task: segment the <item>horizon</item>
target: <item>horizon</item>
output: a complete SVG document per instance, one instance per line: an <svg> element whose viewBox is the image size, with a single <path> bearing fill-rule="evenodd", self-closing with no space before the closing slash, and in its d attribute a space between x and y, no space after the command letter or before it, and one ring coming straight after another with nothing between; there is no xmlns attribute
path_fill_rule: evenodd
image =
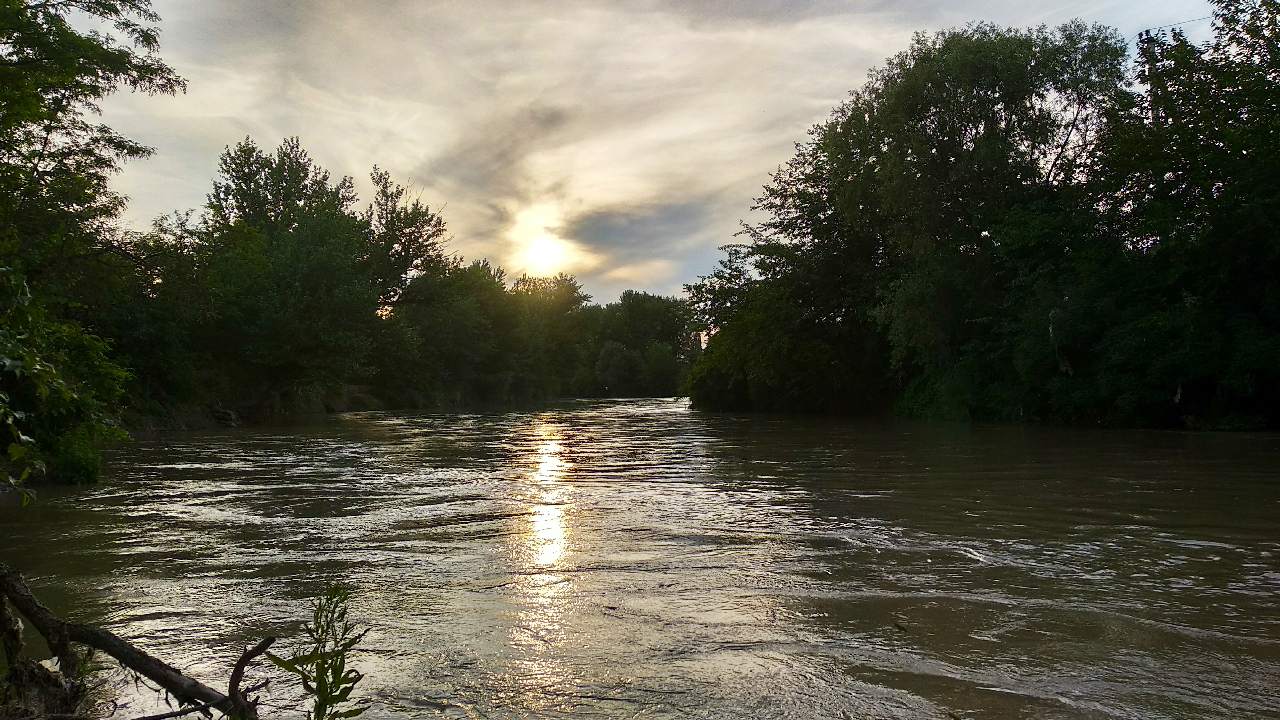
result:
<svg viewBox="0 0 1280 720"><path fill-rule="evenodd" d="M989 2L977 10L932 1L894 6L882 2L706 3L677 7L642 2L607 7L584 3L503 10L492 5L464 11L460 5L359 9L288 2L261 7L239 0L220 0L197 7L160 1L161 54L190 83L186 93L174 97L116 93L103 103L103 122L157 150L152 157L127 163L113 185L130 199L124 218L129 229L145 230L155 218L202 205L222 150L248 136L265 148L297 135L308 152L336 176L351 175L365 202L373 165L386 169L445 217L451 238L449 250L469 260L487 258L515 276L573 273L596 303L612 302L626 289L679 296L683 285L714 269L720 245L730 243L771 172L790 157L796 144L886 58L905 48L912 35L983 21L1005 26L1054 25L1076 18L1115 27L1130 41L1143 29L1207 16L1204 0L1164 3L1078 2L1051 8L1048 3ZM1207 19L1183 26L1194 39L1208 30Z"/></svg>

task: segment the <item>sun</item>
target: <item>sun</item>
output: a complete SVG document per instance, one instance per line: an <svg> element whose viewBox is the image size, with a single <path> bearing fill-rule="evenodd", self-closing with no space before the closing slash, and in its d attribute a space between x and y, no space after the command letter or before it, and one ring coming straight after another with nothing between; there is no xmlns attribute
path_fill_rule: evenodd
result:
<svg viewBox="0 0 1280 720"><path fill-rule="evenodd" d="M557 205L550 203L540 203L524 208L518 212L507 234L512 250L510 261L513 270L533 276L546 277L562 272L570 272L583 269L595 264L595 258L572 242L560 236L558 231L563 224L563 213Z"/></svg>
<svg viewBox="0 0 1280 720"><path fill-rule="evenodd" d="M542 234L523 241L520 253L520 260L524 272L533 276L551 276L566 269L571 249L564 240L549 234Z"/></svg>

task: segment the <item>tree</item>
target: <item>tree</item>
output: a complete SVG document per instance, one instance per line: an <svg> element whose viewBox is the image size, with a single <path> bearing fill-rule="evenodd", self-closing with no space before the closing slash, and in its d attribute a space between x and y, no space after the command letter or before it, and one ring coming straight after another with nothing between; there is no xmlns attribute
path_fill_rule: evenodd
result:
<svg viewBox="0 0 1280 720"><path fill-rule="evenodd" d="M517 349L518 357L516 394L526 401L551 397L560 397L568 391L577 366L581 359L577 340L580 330L580 311L590 298L572 276L562 273L550 278L523 276L513 283L512 295L518 309Z"/></svg>
<svg viewBox="0 0 1280 720"><path fill-rule="evenodd" d="M88 302L132 270L120 260L126 254L114 225L125 200L111 191L107 183L122 161L147 154L149 149L90 120L102 98L122 87L146 93L172 94L185 87L181 78L157 57L158 35L153 25L158 19L147 0L41 2L9 0L0 4L0 259L2 294L0 418L6 423L9 475L69 481L91 480L97 473L99 445L117 435L115 424L125 373L109 356L109 345L96 335L96 306ZM105 26L108 30L80 31L72 16Z"/></svg>
<svg viewBox="0 0 1280 720"><path fill-rule="evenodd" d="M200 283L210 314L196 331L196 342L214 361L230 384L223 389L241 405L256 405L256 413L286 411L303 396L337 385L360 371L378 304L378 287L362 261L368 242L363 223L353 209L357 197L350 177L332 181L329 174L312 161L295 137L289 139L269 155L247 139L224 153L203 220L191 236Z"/></svg>
<svg viewBox="0 0 1280 720"><path fill-rule="evenodd" d="M1006 300L1019 255L1063 253L1064 236L1048 223L1036 237L1012 237L1022 208L1039 207L1051 218L1079 210L1072 188L1080 179L1095 128L1108 105L1123 96L1123 44L1112 31L1075 23L1053 30L1017 31L982 25L915 38L909 49L893 58L833 113L775 176L755 205L768 219L743 230L748 242L732 247L720 270L688 288L714 335L704 361L724 364L695 373L696 380L723 387L693 394L709 399L738 386L735 403L763 401L773 408L875 413L906 384L908 402L924 413L963 414L979 400L981 379L971 364L997 330L991 321Z"/></svg>
<svg viewBox="0 0 1280 720"><path fill-rule="evenodd" d="M375 167L370 175L375 188L374 198L360 219L367 225L369 246L365 260L370 274L379 291L379 302L385 307L393 305L403 292L409 281L417 275L444 268L446 261L443 244L447 228L442 216L417 199L406 201L407 189L393 182L388 172Z"/></svg>
<svg viewBox="0 0 1280 720"><path fill-rule="evenodd" d="M682 392L688 369L700 347L694 332L691 308L684 300L628 290L615 302L585 310L580 316L575 333L579 339L579 367L573 377L572 385L576 394L587 396L671 396Z"/></svg>
<svg viewBox="0 0 1280 720"><path fill-rule="evenodd" d="M811 133L756 201L766 220L744 229L745 242L729 247L719 269L688 288L711 342L692 374L692 397L701 406L853 412L882 410L888 402L907 414L933 417L1155 425L1276 425L1280 390L1280 320L1273 272L1280 254L1273 230L1280 210L1275 175L1278 130L1277 3L1272 0L1219 0L1213 41L1197 47L1176 31L1142 38L1136 75L1127 71L1125 44L1112 30L1075 23L1023 32L982 25L917 38Z"/></svg>
<svg viewBox="0 0 1280 720"><path fill-rule="evenodd" d="M378 385L388 394L416 396L416 404L427 407L452 407L509 403L517 358L514 343L517 321L516 308L511 301L503 271L483 260L464 265L453 259L438 271L422 273L412 278L384 326L396 350L379 354Z"/></svg>
<svg viewBox="0 0 1280 720"><path fill-rule="evenodd" d="M9 268L0 268L0 442L4 447L0 462L4 467L7 487L17 487L28 481L88 482L96 478L100 468L99 447L121 435L116 425L116 405L122 393L126 373L109 359L107 345L75 324L53 320L33 301L27 284Z"/></svg>
<svg viewBox="0 0 1280 720"><path fill-rule="evenodd" d="M1118 311L1099 346L1107 349L1094 373L1103 382L1123 387L1122 408L1126 418L1156 418L1167 424L1277 425L1280 421L1280 288L1275 281L1275 268L1280 266L1280 244L1274 230L1280 219L1280 183L1275 172L1280 156L1280 4L1272 0L1220 0L1215 3L1214 37L1201 47L1193 44L1179 31L1144 36L1139 43L1138 78L1145 91L1138 102L1114 120L1101 160L1100 196L1106 199L1105 231L1123 239L1129 277L1111 280L1096 293Z"/></svg>
<svg viewBox="0 0 1280 720"><path fill-rule="evenodd" d="M125 201L107 185L122 161L147 155L151 150L89 119L105 96L122 87L153 94L172 94L184 89L184 81L156 56L159 35L153 24L158 20L148 0L67 0L52 2L9 0L0 5L0 263L20 273L39 288L44 302L57 305L74 301L76 287L92 269L92 260L115 245L114 223ZM79 30L68 19L75 14L114 29L115 33Z"/></svg>

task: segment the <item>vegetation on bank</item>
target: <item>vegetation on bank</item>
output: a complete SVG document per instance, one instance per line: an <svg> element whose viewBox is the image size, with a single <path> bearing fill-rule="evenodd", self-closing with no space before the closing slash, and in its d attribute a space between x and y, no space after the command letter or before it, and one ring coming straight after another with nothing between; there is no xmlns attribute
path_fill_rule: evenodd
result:
<svg viewBox="0 0 1280 720"><path fill-rule="evenodd" d="M745 229L743 243L727 246L718 270L687 287L703 322L715 332L692 374L691 395L699 407L854 413L894 411L921 417L1180 427L1280 427L1280 12L1277 0L1215 0L1213 40L1195 45L1177 30L1140 36L1136 61L1128 61L1126 40L1111 29L1074 22L1055 29L1016 30L980 25L917 37L820 123L755 203L766 219Z"/></svg>
<svg viewBox="0 0 1280 720"><path fill-rule="evenodd" d="M364 386L389 406L433 408L511 405L570 395L653 394L674 392L695 350L688 311L680 301L630 291L609 306L593 306L572 276L507 278L502 269L483 261L468 263L447 253L445 220L376 168L371 172L375 196L361 209L350 178L334 179L309 157L295 138L268 153L248 139L225 151L204 211L171 216L128 244L132 257L114 273L130 285L112 296L112 311L91 317L95 330L112 339L116 353L139 381L129 388L132 401L141 409L217 403L254 418L321 406L326 392L345 385ZM638 382L621 387L610 370L619 347L636 360Z"/></svg>

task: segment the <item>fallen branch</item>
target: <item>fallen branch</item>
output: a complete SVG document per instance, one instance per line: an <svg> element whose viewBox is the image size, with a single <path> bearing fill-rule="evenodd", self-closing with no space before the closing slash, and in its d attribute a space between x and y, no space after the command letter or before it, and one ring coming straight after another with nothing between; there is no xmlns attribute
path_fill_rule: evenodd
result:
<svg viewBox="0 0 1280 720"><path fill-rule="evenodd" d="M197 713L205 713L212 709L211 704L203 704L179 709L160 714L151 715L134 718L134 720L168 720L175 718ZM263 681L247 688L244 692L247 694L262 689L268 685L268 681Z"/></svg>
<svg viewBox="0 0 1280 720"><path fill-rule="evenodd" d="M182 704L203 706L203 710L216 709L227 715L245 720L257 720L256 706L245 699L238 688L248 663L266 650L275 639L268 638L244 653L236 665L227 695L190 677L110 632L91 625L67 622L56 616L36 599L20 574L4 563L0 563L0 594L43 635L59 659L61 669L68 678L76 672L76 659L67 646L69 642L76 642L109 655L125 667L154 682L175 697Z"/></svg>
<svg viewBox="0 0 1280 720"><path fill-rule="evenodd" d="M179 709L164 713L139 717L133 720L168 720L175 718L197 713L206 713L213 707L209 704L202 704Z"/></svg>

